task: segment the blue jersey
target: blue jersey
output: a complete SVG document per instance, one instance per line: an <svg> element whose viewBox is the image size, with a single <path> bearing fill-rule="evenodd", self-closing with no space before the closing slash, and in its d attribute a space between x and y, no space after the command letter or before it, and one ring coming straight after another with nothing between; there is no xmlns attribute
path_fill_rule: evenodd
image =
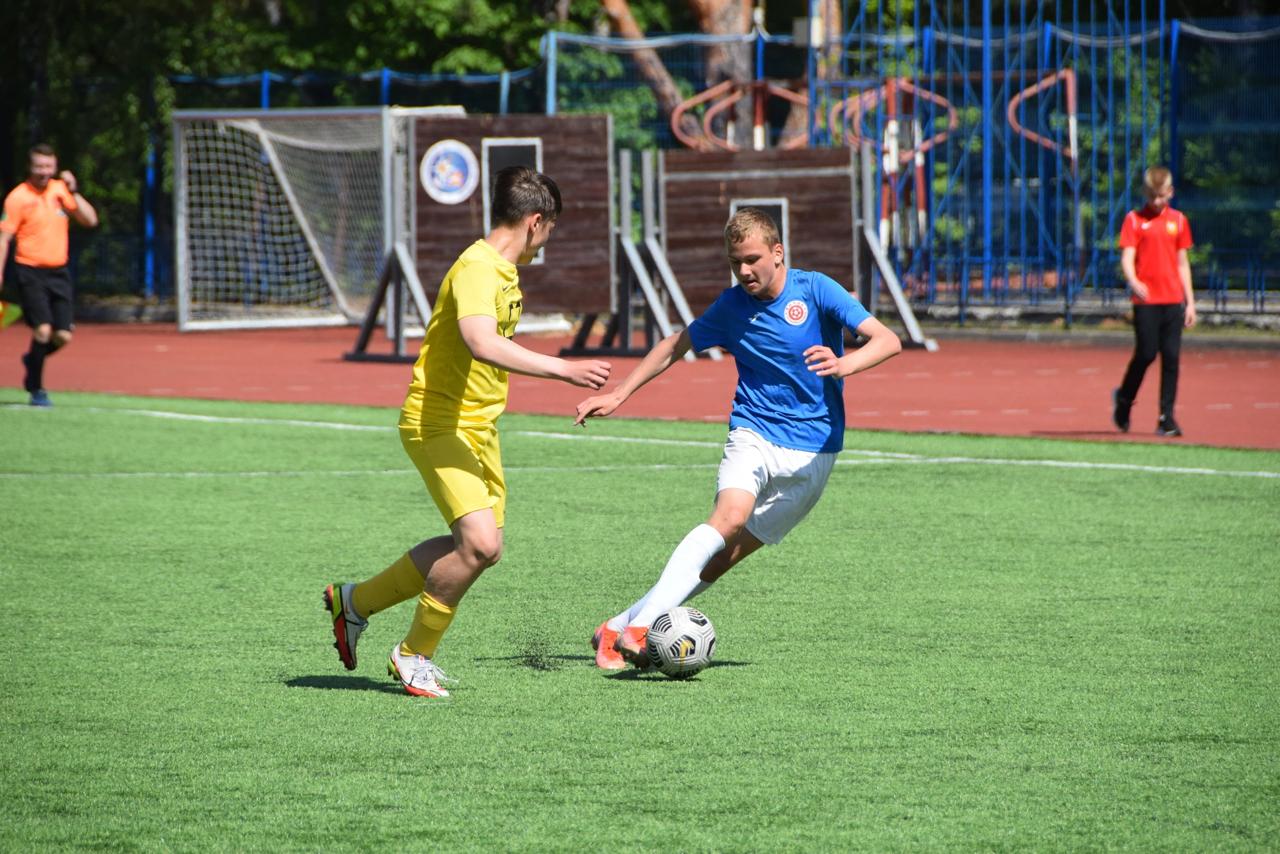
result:
<svg viewBox="0 0 1280 854"><path fill-rule="evenodd" d="M783 447L816 452L834 452L842 448L844 426L843 379L816 376L805 363L804 350L818 343L827 346L838 356L843 355L843 327L853 330L871 316L858 300L832 279L820 273L789 268L782 293L772 300L757 300L739 286L727 288L707 310L687 327L692 344L698 352L719 345L734 356L739 376L729 426L751 428L772 443Z"/></svg>

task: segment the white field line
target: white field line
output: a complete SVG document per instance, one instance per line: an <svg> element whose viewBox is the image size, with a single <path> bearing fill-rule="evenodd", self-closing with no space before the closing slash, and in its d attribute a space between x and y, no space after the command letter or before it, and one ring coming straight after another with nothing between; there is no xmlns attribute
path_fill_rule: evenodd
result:
<svg viewBox="0 0 1280 854"><path fill-rule="evenodd" d="M388 426L352 424L348 423L311 421L286 419L253 418L214 416L154 410L99 408L87 408L79 411L89 411L101 413L122 413L157 418L208 423L247 425L262 425L318 428L347 431L362 431L385 432L394 431L396 427Z"/></svg>
<svg viewBox="0 0 1280 854"><path fill-rule="evenodd" d="M395 426L366 425L335 422L308 421L304 420L221 416L214 416L158 410L100 407L77 407L71 411L99 414L124 414L172 420L235 425L257 425L307 427L349 431L363 431L386 432L395 430ZM50 417L45 410L24 405L10 404L1 407L10 411L38 413L38 417Z"/></svg>
<svg viewBox="0 0 1280 854"><path fill-rule="evenodd" d="M837 459L837 465L860 465L890 463L901 464L955 464L1018 467L1037 467L1086 470L1127 471L1143 473L1280 479L1280 472L1224 470L1205 468L1160 466L1118 463L1102 463L1081 461L966 457L962 456L936 457L920 456L912 459Z"/></svg>
<svg viewBox="0 0 1280 854"><path fill-rule="evenodd" d="M940 465L981 465L1131 472L1161 474L1280 479L1280 472L1229 470L1195 467L1155 466L1134 464L1042 459L993 458L959 456L928 457L923 455L846 448L836 463L840 465L889 464ZM351 431L391 432L395 427L319 421L201 415L158 410L86 407L75 411L101 413L116 413L218 424L284 426ZM394 470L366 470L360 471L236 472L153 472L82 474L30 473L0 473L0 478L75 477L174 477L352 476L402 473ZM506 435L566 441L608 442L639 445L721 448L722 442L607 436L582 432L569 433L511 430ZM645 465L524 466L508 466L505 470L513 472L547 472L686 469L716 467L710 464L681 465L649 464ZM20 411L34 411L39 408L13 405L3 408Z"/></svg>
<svg viewBox="0 0 1280 854"><path fill-rule="evenodd" d="M407 466L403 469L269 471L235 471L217 472L203 471L161 472L157 471L84 473L80 472L0 472L0 480L86 480L109 479L189 479L343 477L419 475L415 469ZM504 466L505 473L581 473L627 471L653 471L703 469L717 469L719 464L691 464L586 465L576 466Z"/></svg>
<svg viewBox="0 0 1280 854"><path fill-rule="evenodd" d="M505 435L520 436L568 441L605 442L640 444L658 446L697 447L721 449L724 441L671 440L667 439L651 439L590 434L584 431L579 433L566 433L535 431L517 431L504 432Z"/></svg>
<svg viewBox="0 0 1280 854"><path fill-rule="evenodd" d="M0 480L67 480L124 479L195 479L250 478L323 477L346 477L384 475L418 474L412 468L405 470L400 469L392 470L321 470L299 471L228 471L224 472L202 471L180 471L170 472L156 471L87 473L83 472L0 472Z"/></svg>

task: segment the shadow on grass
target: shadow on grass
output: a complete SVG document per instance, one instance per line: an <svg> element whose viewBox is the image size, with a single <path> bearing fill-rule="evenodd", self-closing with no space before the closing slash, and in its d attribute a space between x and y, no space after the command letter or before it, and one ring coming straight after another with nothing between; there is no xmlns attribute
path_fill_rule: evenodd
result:
<svg viewBox="0 0 1280 854"><path fill-rule="evenodd" d="M670 679L655 669L651 670L641 670L632 668L607 674L609 679L628 681L690 682L698 680L698 675L684 679ZM704 670L714 669L724 667L747 667L752 666L751 662L731 660L717 660L710 663Z"/></svg>
<svg viewBox="0 0 1280 854"><path fill-rule="evenodd" d="M307 688L323 690L349 690L374 691L401 694L404 690L398 683L381 680L376 680L361 676L328 675L324 676L300 676L289 679L284 682L288 687L299 688Z"/></svg>
<svg viewBox="0 0 1280 854"><path fill-rule="evenodd" d="M577 663L584 663L594 667L595 655L569 654L552 654L537 650L530 650L520 654L504 656L477 657L475 661L510 662L515 665L537 670L550 671L561 670L566 664ZM629 678L663 676L656 671L640 671L633 668L608 674L612 678ZM716 660L709 664L709 668L722 667L735 667L750 666L750 662L727 660Z"/></svg>
<svg viewBox="0 0 1280 854"><path fill-rule="evenodd" d="M510 662L516 665L536 670L552 671L561 669L566 663L587 661L594 662L594 656L580 655L553 654L534 648L515 655L503 656L475 657L475 661L504 662Z"/></svg>
<svg viewBox="0 0 1280 854"><path fill-rule="evenodd" d="M1144 439L1150 437L1154 438L1154 433L1146 434L1142 431L1135 431L1130 434L1122 433L1111 427L1111 429L1087 430L1031 430L1028 435L1039 437L1054 438L1096 439L1123 441L1131 441L1136 438Z"/></svg>

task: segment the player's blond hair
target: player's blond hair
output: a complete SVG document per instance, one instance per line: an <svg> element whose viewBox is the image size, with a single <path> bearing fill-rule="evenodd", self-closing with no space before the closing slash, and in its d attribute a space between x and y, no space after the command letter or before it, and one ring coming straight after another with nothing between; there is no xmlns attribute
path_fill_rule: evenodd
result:
<svg viewBox="0 0 1280 854"><path fill-rule="evenodd" d="M1149 198L1154 198L1166 190L1172 183L1172 173L1167 167L1155 166L1145 170L1143 178L1143 192Z"/></svg>
<svg viewBox="0 0 1280 854"><path fill-rule="evenodd" d="M770 215L760 208L750 207L742 207L729 218L724 231L726 245L730 246L740 243L756 232L770 248L782 242L778 226Z"/></svg>

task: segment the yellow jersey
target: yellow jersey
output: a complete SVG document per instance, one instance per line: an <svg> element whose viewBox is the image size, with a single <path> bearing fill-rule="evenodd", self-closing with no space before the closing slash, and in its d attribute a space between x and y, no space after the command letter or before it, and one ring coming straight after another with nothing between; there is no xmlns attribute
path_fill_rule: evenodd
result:
<svg viewBox="0 0 1280 854"><path fill-rule="evenodd" d="M506 408L509 372L475 360L460 335L459 318L481 315L496 318L498 334L512 338L523 307L516 265L504 258L484 239L475 242L460 255L444 278L426 330L425 339L413 369L412 380L401 412L400 425L442 429L492 424Z"/></svg>

